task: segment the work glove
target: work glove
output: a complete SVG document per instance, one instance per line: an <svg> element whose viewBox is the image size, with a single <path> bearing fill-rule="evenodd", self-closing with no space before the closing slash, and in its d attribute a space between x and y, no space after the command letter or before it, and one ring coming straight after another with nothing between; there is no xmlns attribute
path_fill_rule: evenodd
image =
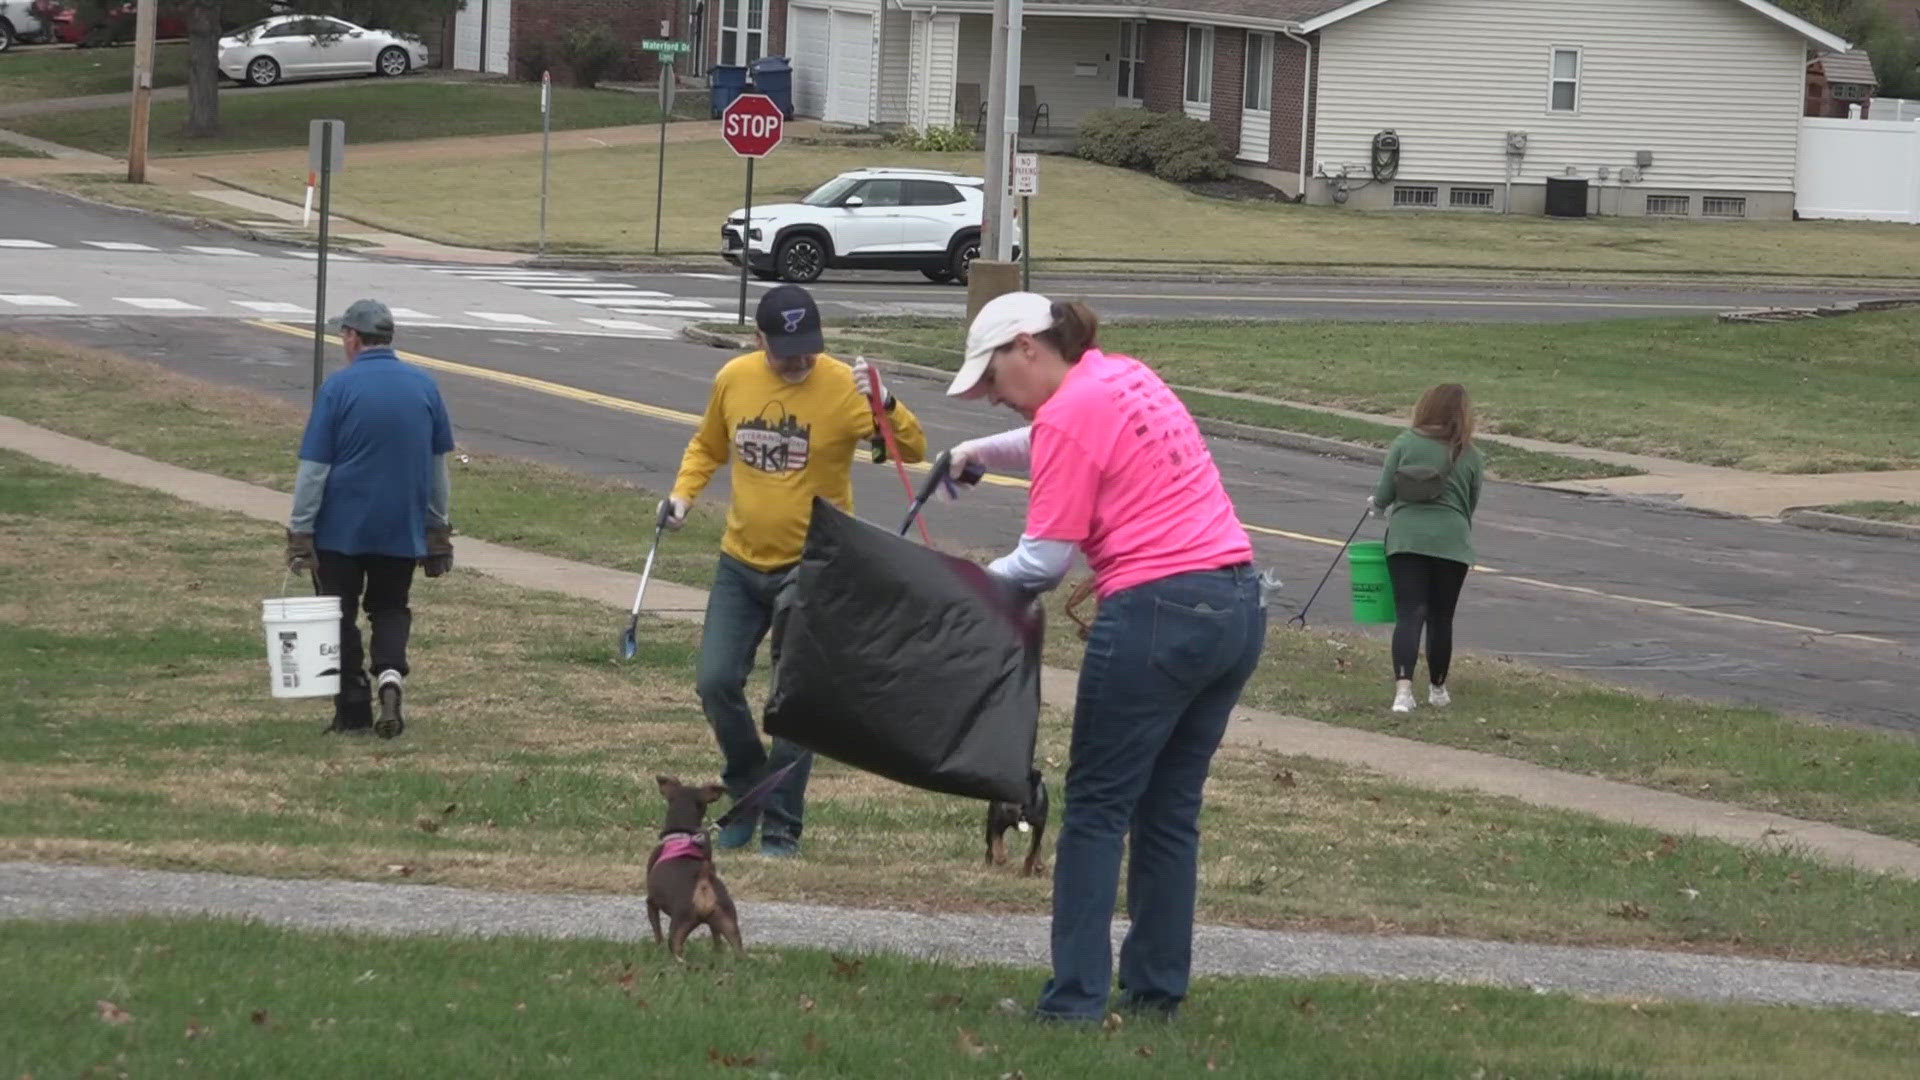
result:
<svg viewBox="0 0 1920 1080"><path fill-rule="evenodd" d="M977 440L969 440L958 445L948 452L947 477L956 485L967 488L975 486L985 475L986 467L972 448Z"/></svg>
<svg viewBox="0 0 1920 1080"><path fill-rule="evenodd" d="M1379 504L1374 497L1369 496L1367 504L1369 516L1376 519L1384 518L1386 515L1387 508Z"/></svg>
<svg viewBox="0 0 1920 1080"><path fill-rule="evenodd" d="M287 568L290 573L295 573L311 571L317 566L317 555L314 545L314 537L312 533L298 533L288 530L286 534L286 558Z"/></svg>
<svg viewBox="0 0 1920 1080"><path fill-rule="evenodd" d="M426 532L427 556L419 562L427 578L436 578L449 572L453 564L452 530L450 526L430 526Z"/></svg>
<svg viewBox="0 0 1920 1080"><path fill-rule="evenodd" d="M665 513L664 525L670 531L677 531L685 525L690 508L690 502L676 497L670 497L661 503L656 513Z"/></svg>
<svg viewBox="0 0 1920 1080"><path fill-rule="evenodd" d="M871 386L870 379L876 378L873 370L866 359L862 356L856 358L851 366L854 382L862 398L871 400ZM880 383L880 395L884 408L891 410L895 404L894 398L884 384Z"/></svg>

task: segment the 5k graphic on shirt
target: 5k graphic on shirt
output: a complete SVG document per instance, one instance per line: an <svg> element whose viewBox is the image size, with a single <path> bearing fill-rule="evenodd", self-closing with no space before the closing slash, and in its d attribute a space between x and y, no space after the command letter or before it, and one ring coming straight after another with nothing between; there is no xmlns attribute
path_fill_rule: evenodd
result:
<svg viewBox="0 0 1920 1080"><path fill-rule="evenodd" d="M802 423L778 402L771 402L755 417L740 421L735 428L732 441L735 455L744 465L762 472L778 475L803 470L808 462L812 425ZM777 413L777 420L769 417L768 412Z"/></svg>

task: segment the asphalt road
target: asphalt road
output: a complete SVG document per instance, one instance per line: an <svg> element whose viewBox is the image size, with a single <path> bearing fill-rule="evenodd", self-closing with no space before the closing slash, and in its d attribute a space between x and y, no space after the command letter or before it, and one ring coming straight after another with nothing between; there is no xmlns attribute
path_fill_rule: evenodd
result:
<svg viewBox="0 0 1920 1080"><path fill-rule="evenodd" d="M1579 671L1627 686L1741 702L1886 728L1920 730L1910 691L1920 617L1911 546L1899 541L1856 538L1511 484L1491 484L1485 493L1476 539L1485 568L1469 581L1456 632L1460 646ZM404 349L471 367L471 374L437 370L462 444L482 451L519 454L658 489L669 483L723 352L679 343L425 329L405 334ZM1280 570L1287 604L1302 602L1361 513L1375 475L1371 467L1229 440L1214 440L1213 448L1264 564ZM232 319L78 318L14 319L11 324L146 357L188 374L245 385L303 404L309 396L310 341ZM938 502L926 514L934 539L953 549L998 552L1017 539L1025 495L1019 487L985 485L961 504ZM935 384L897 378L896 393L923 417L934 448L1018 424L1018 418L976 404L949 402ZM906 501L892 467L862 466L855 477L858 512L891 527ZM567 387L665 407L665 415L639 415L567 396ZM1312 612L1315 625L1347 626L1338 574ZM489 380L493 371L545 380L547 391ZM635 545L642 545L646 507L635 508ZM705 499L725 498L724 476Z"/></svg>

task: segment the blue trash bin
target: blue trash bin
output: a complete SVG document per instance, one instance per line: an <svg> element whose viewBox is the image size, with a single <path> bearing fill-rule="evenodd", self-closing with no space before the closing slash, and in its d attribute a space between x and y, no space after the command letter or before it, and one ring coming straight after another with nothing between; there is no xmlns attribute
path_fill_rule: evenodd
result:
<svg viewBox="0 0 1920 1080"><path fill-rule="evenodd" d="M781 56L768 56L755 61L750 67L752 82L756 90L772 99L786 119L791 119L795 116L792 100L792 67L788 58Z"/></svg>
<svg viewBox="0 0 1920 1080"><path fill-rule="evenodd" d="M747 73L747 67L732 65L716 65L710 69L711 116L716 119L720 117L724 109L744 91Z"/></svg>

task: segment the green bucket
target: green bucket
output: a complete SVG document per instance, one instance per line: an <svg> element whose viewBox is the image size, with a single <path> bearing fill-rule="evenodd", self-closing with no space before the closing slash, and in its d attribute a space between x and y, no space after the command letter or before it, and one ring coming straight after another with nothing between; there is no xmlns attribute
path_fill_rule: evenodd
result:
<svg viewBox="0 0 1920 1080"><path fill-rule="evenodd" d="M1396 620L1395 598L1387 564L1384 544L1380 542L1362 542L1351 545L1348 552L1351 586L1353 619L1358 624L1393 624Z"/></svg>

